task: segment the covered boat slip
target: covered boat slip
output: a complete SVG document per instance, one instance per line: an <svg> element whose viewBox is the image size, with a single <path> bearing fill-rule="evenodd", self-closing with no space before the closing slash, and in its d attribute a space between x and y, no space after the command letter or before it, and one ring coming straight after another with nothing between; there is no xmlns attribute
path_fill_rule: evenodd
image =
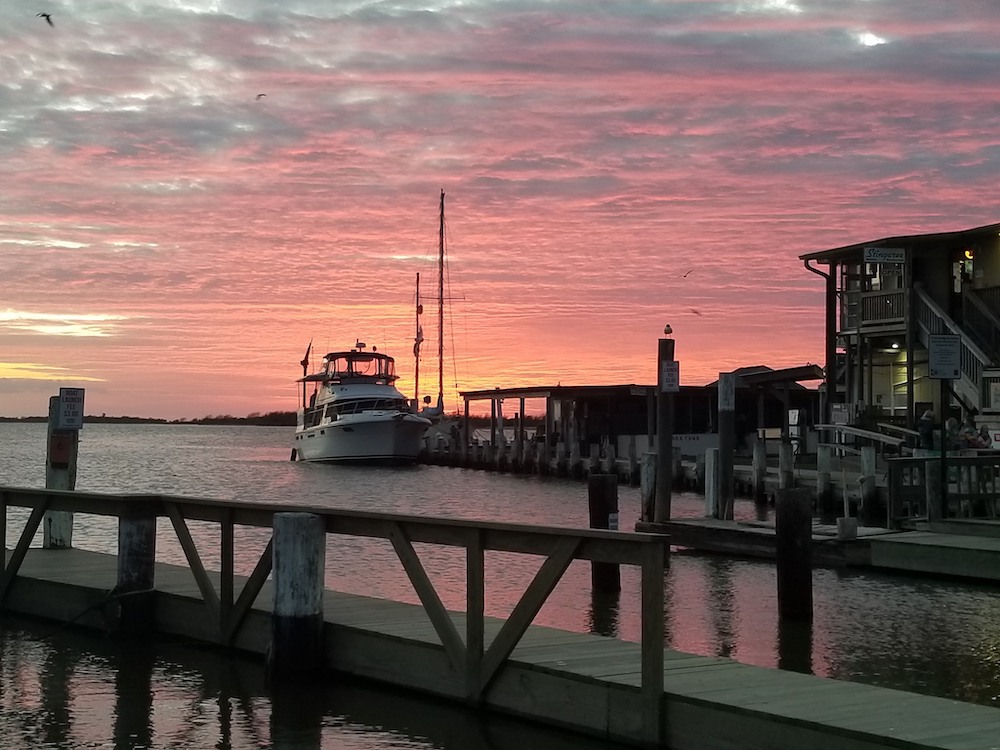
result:
<svg viewBox="0 0 1000 750"><path fill-rule="evenodd" d="M422 604L411 604L325 590L322 602L327 666L337 672L374 680L628 744L687 750L796 747L832 748L990 748L1000 744L1000 713L993 708L687 654L663 648L663 572L666 538L657 535L568 529L306 508L324 518L327 534L378 537L390 540ZM152 588L135 590L135 602L146 602L146 636L160 631L263 654L269 643L274 592L268 576L272 537L250 577L233 574L234 524L267 529L284 506L151 496L121 496L9 489L0 490L5 522L11 507L31 509L17 547L6 551L0 594L5 610L104 629L120 627L132 601L122 588L122 570L130 567L126 557L76 549L42 549L28 546L46 510L118 516L122 529L138 514L169 518L189 565L155 564ZM533 617L571 560L620 561L642 567L643 622L641 643L532 625ZM482 552L490 548L540 555L544 559L534 580L507 619L484 616ZM424 571L412 541L466 548L467 612L445 610ZM222 571L205 570L188 527L189 519L218 525Z"/></svg>

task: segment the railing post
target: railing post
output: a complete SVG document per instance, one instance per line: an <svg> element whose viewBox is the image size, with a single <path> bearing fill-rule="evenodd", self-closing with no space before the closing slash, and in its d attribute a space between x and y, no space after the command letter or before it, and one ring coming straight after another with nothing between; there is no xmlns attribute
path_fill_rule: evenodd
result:
<svg viewBox="0 0 1000 750"><path fill-rule="evenodd" d="M273 515L273 578L274 602L270 645L267 660L268 677L304 679L318 677L325 667L323 600L325 569L325 523L322 517L310 513L281 512Z"/></svg>
<svg viewBox="0 0 1000 750"><path fill-rule="evenodd" d="M642 568L641 619L641 725L643 743L651 747L660 746L664 735L664 601L664 571L668 563L667 552L670 537L660 535L646 546Z"/></svg>
<svg viewBox="0 0 1000 750"><path fill-rule="evenodd" d="M484 653L485 603L485 563L482 533L478 530L473 532L466 549L466 645L465 668L465 691L467 703L478 705L482 698L482 665Z"/></svg>

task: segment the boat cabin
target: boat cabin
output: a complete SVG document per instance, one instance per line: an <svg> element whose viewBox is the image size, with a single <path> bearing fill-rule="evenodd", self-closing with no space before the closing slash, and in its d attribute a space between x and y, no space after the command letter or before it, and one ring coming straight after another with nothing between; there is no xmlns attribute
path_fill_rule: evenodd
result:
<svg viewBox="0 0 1000 750"><path fill-rule="evenodd" d="M348 352L331 352L323 357L321 372L303 377L301 382L338 382L357 381L378 384L390 384L397 380L394 359L387 355L372 351L352 350Z"/></svg>
<svg viewBox="0 0 1000 750"><path fill-rule="evenodd" d="M362 378L366 380L373 379L377 382L388 384L396 380L394 359L389 356L375 352L365 352L353 350L349 352L329 353L324 358L324 371L328 377L342 380L349 379Z"/></svg>

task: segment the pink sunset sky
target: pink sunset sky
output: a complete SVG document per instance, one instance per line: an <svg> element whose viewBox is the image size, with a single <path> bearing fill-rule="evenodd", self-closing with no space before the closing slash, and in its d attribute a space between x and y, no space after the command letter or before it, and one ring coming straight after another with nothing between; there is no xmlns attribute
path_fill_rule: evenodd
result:
<svg viewBox="0 0 1000 750"><path fill-rule="evenodd" d="M684 385L701 385L738 366L823 364L823 285L797 258L804 253L897 234L957 230L1000 221L1000 3L966 0L595 2L556 0L429 2L201 0L21 0L0 4L0 415L43 414L60 385L87 388L86 413L182 418L296 408L301 358L311 338L316 355L363 340L396 357L402 391L412 395L415 274L426 297L434 292L440 189L446 192L450 322L446 331L446 407L456 408L454 390L556 384L655 383L657 340L671 323ZM427 299L422 385L432 386L437 336L432 299Z"/></svg>

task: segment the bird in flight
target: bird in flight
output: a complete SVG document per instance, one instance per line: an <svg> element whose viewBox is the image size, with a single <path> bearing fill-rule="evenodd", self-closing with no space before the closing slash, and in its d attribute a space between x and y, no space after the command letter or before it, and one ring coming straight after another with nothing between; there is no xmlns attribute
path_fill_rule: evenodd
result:
<svg viewBox="0 0 1000 750"><path fill-rule="evenodd" d="M686 278L689 274L693 272L694 269L691 269L682 275L682 278Z"/></svg>
<svg viewBox="0 0 1000 750"><path fill-rule="evenodd" d="M39 12L35 16L44 18L50 26L55 26L51 18L51 14L44 12Z"/></svg>
<svg viewBox="0 0 1000 750"><path fill-rule="evenodd" d="M264 97L266 97L266 94L264 93L260 93L256 95L256 99L259 100Z"/></svg>
<svg viewBox="0 0 1000 750"><path fill-rule="evenodd" d="M689 308L690 312L698 316L702 316L702 312L697 309L693 308Z"/></svg>

